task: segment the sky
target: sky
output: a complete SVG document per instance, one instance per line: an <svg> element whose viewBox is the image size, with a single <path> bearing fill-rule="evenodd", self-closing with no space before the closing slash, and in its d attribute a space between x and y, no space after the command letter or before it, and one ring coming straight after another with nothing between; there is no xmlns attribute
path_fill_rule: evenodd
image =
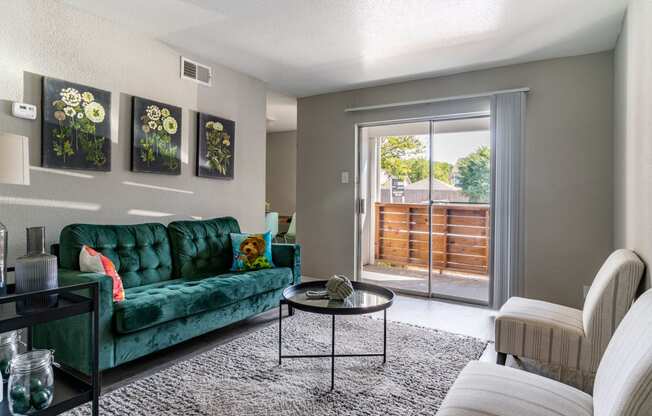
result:
<svg viewBox="0 0 652 416"><path fill-rule="evenodd" d="M466 156L482 146L490 147L490 132L487 130L485 131L459 132L455 133L435 134L433 137L433 161L447 162L454 165L458 159ZM427 147L428 141L428 135L419 135L418 137Z"/></svg>

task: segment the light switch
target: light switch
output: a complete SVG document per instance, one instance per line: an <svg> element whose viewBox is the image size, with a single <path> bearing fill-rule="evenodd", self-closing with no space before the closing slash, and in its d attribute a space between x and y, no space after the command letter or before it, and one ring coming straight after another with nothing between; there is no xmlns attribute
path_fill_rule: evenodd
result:
<svg viewBox="0 0 652 416"><path fill-rule="evenodd" d="M341 174L341 183L344 184L348 184L349 182L349 172L347 171L342 171Z"/></svg>

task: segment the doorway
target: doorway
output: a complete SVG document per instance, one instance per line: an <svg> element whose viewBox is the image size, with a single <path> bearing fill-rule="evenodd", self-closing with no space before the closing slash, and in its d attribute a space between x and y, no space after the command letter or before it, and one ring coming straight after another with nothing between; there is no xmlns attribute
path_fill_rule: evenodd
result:
<svg viewBox="0 0 652 416"><path fill-rule="evenodd" d="M491 293L491 196L492 190L490 117L488 113L476 113L469 115L400 122L367 124L358 127L358 153L357 275L359 280L384 286L401 293L430 297L437 297L485 305L489 305Z"/></svg>

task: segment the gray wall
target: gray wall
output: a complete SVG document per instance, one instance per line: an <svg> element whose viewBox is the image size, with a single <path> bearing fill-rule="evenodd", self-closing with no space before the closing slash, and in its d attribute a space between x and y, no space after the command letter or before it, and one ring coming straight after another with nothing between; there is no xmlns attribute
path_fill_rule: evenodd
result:
<svg viewBox="0 0 652 416"><path fill-rule="evenodd" d="M62 227L72 222L111 223L167 222L177 219L188 219L192 216L207 218L228 215L238 218L243 229L259 231L264 229L265 165L265 85L260 81L213 63L214 83L210 88L179 79L179 53L159 42L129 31L106 20L82 13L57 1L1 1L0 29L0 130L28 136L30 141L31 186L0 185L0 220L10 228L10 258L25 253L24 230L26 226L47 225L48 243L55 242ZM40 75L51 76L112 91L112 171L108 173L46 170L40 168L40 120L33 122L10 117L10 101L26 101L41 106ZM129 169L130 147L131 95L138 95L182 107L182 175L176 176L131 173ZM195 177L196 115L197 110L236 120L235 181L222 181ZM139 214L129 210L153 211L163 213L160 217ZM171 189L154 189L129 185L123 182L158 186Z"/></svg>
<svg viewBox="0 0 652 416"><path fill-rule="evenodd" d="M355 123L396 119L488 108L488 102L461 102L356 113L344 113L347 107L462 95L529 86L532 90L528 97L525 152L525 291L527 296L574 306L581 305L583 285L590 284L595 273L613 247L612 149L613 125L613 56L610 52L516 65L449 76L303 98L298 101L297 238L303 246L303 272L309 276L324 277L336 272L354 274L354 183L340 184L340 171L355 171Z"/></svg>
<svg viewBox="0 0 652 416"><path fill-rule="evenodd" d="M295 211L296 207L297 143L297 135L296 131L287 131L289 132L267 133L266 198L270 204L271 210L278 212L282 215L292 215Z"/></svg>
<svg viewBox="0 0 652 416"><path fill-rule="evenodd" d="M652 2L644 0L635 0L630 3L622 31L615 52L615 131L614 135L615 173L615 246L635 249L647 264L647 286L650 286L650 266L652 259L652 17Z"/></svg>

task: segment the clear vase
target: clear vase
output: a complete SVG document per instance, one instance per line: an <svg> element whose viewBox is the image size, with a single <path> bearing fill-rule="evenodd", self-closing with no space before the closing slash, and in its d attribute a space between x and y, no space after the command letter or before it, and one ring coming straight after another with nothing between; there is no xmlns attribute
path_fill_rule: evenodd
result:
<svg viewBox="0 0 652 416"><path fill-rule="evenodd" d="M27 255L17 259L15 266L16 294L51 289L58 288L57 260L56 256L45 253L45 232L44 227L32 227L27 229ZM18 313L27 313L31 311L57 306L58 297L55 293L51 295L43 295L33 296L16 303Z"/></svg>

